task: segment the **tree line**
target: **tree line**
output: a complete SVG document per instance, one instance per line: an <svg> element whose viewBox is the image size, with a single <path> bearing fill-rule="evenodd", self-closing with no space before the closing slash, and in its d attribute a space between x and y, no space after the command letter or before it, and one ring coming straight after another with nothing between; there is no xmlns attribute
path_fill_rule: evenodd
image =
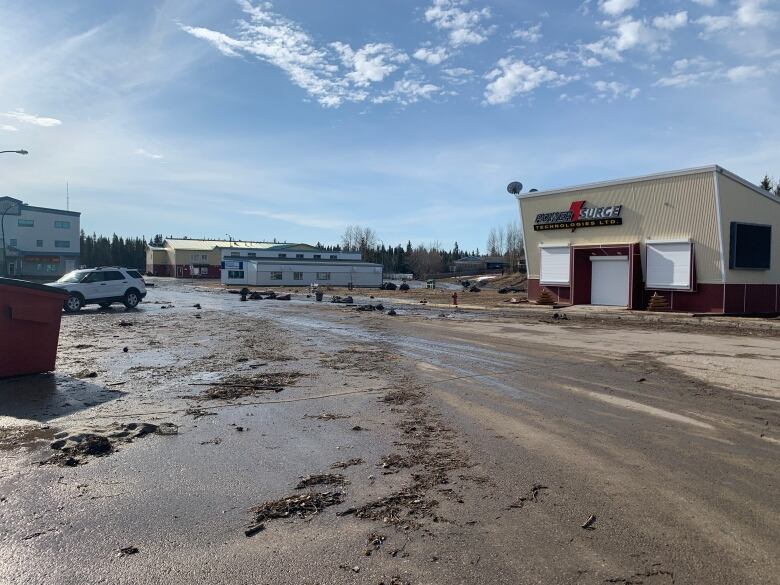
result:
<svg viewBox="0 0 780 585"><path fill-rule="evenodd" d="M387 246L380 241L375 231L371 228L359 226L348 226L342 236L340 244L331 248L342 251L360 251L364 261L382 264L386 273L412 273L419 277L454 271L454 261L471 256L480 256L480 250L466 251L462 250L456 241L451 249L445 249L438 241L427 244L419 244L413 247L409 240L406 245ZM502 257L507 261L511 271L516 270L523 255L522 233L517 223L511 222L505 226L491 229L488 236L486 249L488 255Z"/></svg>
<svg viewBox="0 0 780 585"><path fill-rule="evenodd" d="M759 184L761 188L777 197L780 197L780 180L775 180L769 177L766 173L764 177Z"/></svg>
<svg viewBox="0 0 780 585"><path fill-rule="evenodd" d="M105 236L93 234L88 236L82 229L80 236L80 263L86 267L109 266L119 266L144 270L146 265L146 255L147 243L143 237L125 238L113 234L110 238Z"/></svg>

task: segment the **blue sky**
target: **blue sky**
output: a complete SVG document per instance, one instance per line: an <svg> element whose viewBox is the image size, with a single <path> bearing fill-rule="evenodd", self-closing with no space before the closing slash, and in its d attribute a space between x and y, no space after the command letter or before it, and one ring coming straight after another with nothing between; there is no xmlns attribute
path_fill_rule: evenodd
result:
<svg viewBox="0 0 780 585"><path fill-rule="evenodd" d="M778 0L595 0L563 2L535 0L280 0L273 2L222 0L0 1L0 147L29 149L30 156L0 155L1 192L43 206L63 206L69 181L72 208L82 211L82 226L89 231L151 236L155 234L335 242L349 223L373 227L385 243L438 241L448 247L483 248L489 228L517 220L516 206L504 188L511 179L541 189L714 163L756 182L766 172L780 176L780 8Z"/></svg>

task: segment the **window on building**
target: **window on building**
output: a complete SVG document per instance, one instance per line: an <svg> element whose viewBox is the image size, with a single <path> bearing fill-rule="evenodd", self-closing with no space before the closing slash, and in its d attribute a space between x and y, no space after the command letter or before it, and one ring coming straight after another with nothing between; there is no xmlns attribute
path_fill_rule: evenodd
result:
<svg viewBox="0 0 780 585"><path fill-rule="evenodd" d="M18 239L13 238L9 240L9 244L11 247L15 247L18 245L17 240Z"/></svg>
<svg viewBox="0 0 780 585"><path fill-rule="evenodd" d="M540 246L540 284L544 285L548 284L553 285L569 285L570 261L570 246Z"/></svg>
<svg viewBox="0 0 780 585"><path fill-rule="evenodd" d="M303 273L301 272L294 272L293 275L293 279L296 280L303 280Z"/></svg>
<svg viewBox="0 0 780 585"><path fill-rule="evenodd" d="M18 220L18 226L21 227L34 227L34 220L30 219L26 219L20 218Z"/></svg>
<svg viewBox="0 0 780 585"><path fill-rule="evenodd" d="M67 240L55 240L55 247L58 248L70 248L71 242Z"/></svg>
<svg viewBox="0 0 780 585"><path fill-rule="evenodd" d="M60 229L70 229L71 225L71 221L55 221L54 223L54 227Z"/></svg>
<svg viewBox="0 0 780 585"><path fill-rule="evenodd" d="M647 241L646 246L646 263L647 269L646 288L678 289L690 290L692 286L692 243L685 241Z"/></svg>
<svg viewBox="0 0 780 585"><path fill-rule="evenodd" d="M334 259L334 260L338 258L338 256L334 254L332 255L330 255L330 259Z"/></svg>
<svg viewBox="0 0 780 585"><path fill-rule="evenodd" d="M301 254L296 254L296 258L301 259L305 258L304 257L304 254L300 253Z"/></svg>
<svg viewBox="0 0 780 585"><path fill-rule="evenodd" d="M228 278L231 279L244 279L244 271L242 270L229 270L228 273Z"/></svg>
<svg viewBox="0 0 780 585"><path fill-rule="evenodd" d="M331 276L331 272L317 272L317 279L320 280L330 280Z"/></svg>
<svg viewBox="0 0 780 585"><path fill-rule="evenodd" d="M59 267L55 264L50 264L46 265L46 271L52 273L57 272L57 268Z"/></svg>
<svg viewBox="0 0 780 585"><path fill-rule="evenodd" d="M321 259L321 255L317 254L316 254L312 256L314 257L312 258L317 259Z"/></svg>
<svg viewBox="0 0 780 585"><path fill-rule="evenodd" d="M279 253L278 256L280 258L286 258L287 256L287 254L285 253Z"/></svg>
<svg viewBox="0 0 780 585"><path fill-rule="evenodd" d="M228 256L235 257L240 256L240 252L236 251L230 251L228 254Z"/></svg>
<svg viewBox="0 0 780 585"><path fill-rule="evenodd" d="M282 272L271 272L270 275L271 280L282 280L283 276Z"/></svg>
<svg viewBox="0 0 780 585"><path fill-rule="evenodd" d="M254 252L249 252L248 255L250 257L256 257L256 253Z"/></svg>
<svg viewBox="0 0 780 585"><path fill-rule="evenodd" d="M771 258L771 226L735 222L731 222L730 229L730 242L729 269L735 269L769 270Z"/></svg>
<svg viewBox="0 0 780 585"><path fill-rule="evenodd" d="M36 247L43 247L43 240L42 240L38 239L40 240L36 240Z"/></svg>

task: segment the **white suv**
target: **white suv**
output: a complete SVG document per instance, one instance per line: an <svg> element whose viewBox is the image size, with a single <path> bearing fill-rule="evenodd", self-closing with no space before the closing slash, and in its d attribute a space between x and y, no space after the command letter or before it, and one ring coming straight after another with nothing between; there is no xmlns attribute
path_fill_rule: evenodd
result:
<svg viewBox="0 0 780 585"><path fill-rule="evenodd" d="M146 295L145 283L139 271L131 269L116 267L97 267L99 268L75 270L65 275L55 282L47 285L67 290L70 294L63 304L65 312L78 312L85 304L97 304L106 309L113 303L120 302L130 309L135 308Z"/></svg>

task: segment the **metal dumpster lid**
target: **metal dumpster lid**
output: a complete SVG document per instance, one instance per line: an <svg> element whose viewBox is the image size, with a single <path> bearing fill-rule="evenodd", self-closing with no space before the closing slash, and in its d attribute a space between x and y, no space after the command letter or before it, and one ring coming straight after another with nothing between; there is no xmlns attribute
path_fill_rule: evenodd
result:
<svg viewBox="0 0 780 585"><path fill-rule="evenodd" d="M59 294L65 296L69 294L66 290L37 283L25 280L2 277L0 277L0 286L11 286L30 289L53 294Z"/></svg>

